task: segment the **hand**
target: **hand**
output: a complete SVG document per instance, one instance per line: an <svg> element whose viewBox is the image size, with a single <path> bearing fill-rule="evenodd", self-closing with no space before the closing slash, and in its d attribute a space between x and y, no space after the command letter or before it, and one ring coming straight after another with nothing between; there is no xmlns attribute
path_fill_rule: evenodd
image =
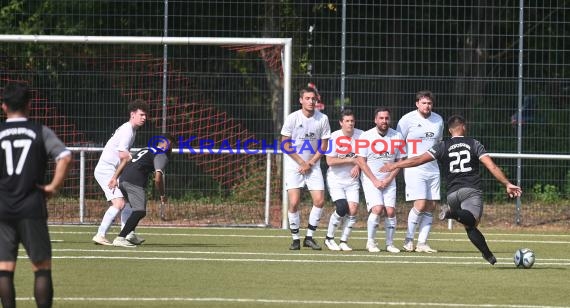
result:
<svg viewBox="0 0 570 308"><path fill-rule="evenodd" d="M167 197L166 195L162 195L161 197L160 195L160 201L163 205L164 204L167 202Z"/></svg>
<svg viewBox="0 0 570 308"><path fill-rule="evenodd" d="M384 189L387 185L387 183L390 183L383 180L375 179L372 181L375 187L379 189Z"/></svg>
<svg viewBox="0 0 570 308"><path fill-rule="evenodd" d="M109 181L108 186L108 188L114 191L114 189L118 186L118 182L117 179L113 178Z"/></svg>
<svg viewBox="0 0 570 308"><path fill-rule="evenodd" d="M309 161L305 161L299 166L298 170L300 174L305 174L311 171L312 166Z"/></svg>
<svg viewBox="0 0 570 308"><path fill-rule="evenodd" d="M387 162L388 163L384 163L384 164L379 170L379 171L384 173L389 172L391 172L396 169L394 166L396 164Z"/></svg>
<svg viewBox="0 0 570 308"><path fill-rule="evenodd" d="M358 177L360 174L360 170L359 165L358 167L357 165L353 167L350 172L351 177L354 179L358 178Z"/></svg>
<svg viewBox="0 0 570 308"><path fill-rule="evenodd" d="M510 183L506 185L506 189L507 195L511 198L520 197L522 194L522 189L519 187Z"/></svg>
<svg viewBox="0 0 570 308"><path fill-rule="evenodd" d="M43 191L45 197L49 199L50 198L57 194L57 190L53 185L49 184L44 186L40 185L37 185L38 188Z"/></svg>

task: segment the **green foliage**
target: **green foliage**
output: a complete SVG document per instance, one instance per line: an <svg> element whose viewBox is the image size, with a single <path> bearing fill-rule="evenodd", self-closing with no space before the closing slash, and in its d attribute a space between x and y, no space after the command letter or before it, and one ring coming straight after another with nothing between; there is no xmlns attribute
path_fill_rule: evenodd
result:
<svg viewBox="0 0 570 308"><path fill-rule="evenodd" d="M533 195L536 200L547 203L554 203L559 202L561 198L560 193L558 187L554 185L548 184L543 185L537 182L533 187Z"/></svg>

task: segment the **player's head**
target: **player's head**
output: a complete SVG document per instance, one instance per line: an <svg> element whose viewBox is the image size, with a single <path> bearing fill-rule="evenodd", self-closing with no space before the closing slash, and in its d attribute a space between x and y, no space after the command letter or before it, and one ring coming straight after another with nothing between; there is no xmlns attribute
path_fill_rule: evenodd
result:
<svg viewBox="0 0 570 308"><path fill-rule="evenodd" d="M30 97L30 92L28 87L26 84L17 82L7 84L4 88L2 98L3 109L5 108L4 112L22 112L26 113L29 109Z"/></svg>
<svg viewBox="0 0 570 308"><path fill-rule="evenodd" d="M453 136L463 136L466 130L466 122L464 118L460 115L453 115L448 118L448 119L447 123L449 132Z"/></svg>
<svg viewBox="0 0 570 308"><path fill-rule="evenodd" d="M172 150L176 145L176 138L172 135L168 133L166 133L161 136L154 147L162 153L171 154Z"/></svg>
<svg viewBox="0 0 570 308"><path fill-rule="evenodd" d="M141 99L137 99L129 103L130 120L131 124L136 128L141 127L145 123L147 116L149 108L148 104L143 100Z"/></svg>
<svg viewBox="0 0 570 308"><path fill-rule="evenodd" d="M375 111L375 117L374 121L377 127L377 129L384 133L387 131L390 125L391 113L390 109L386 107L377 107Z"/></svg>
<svg viewBox="0 0 570 308"><path fill-rule="evenodd" d="M318 102L318 93L315 89L308 87L304 87L306 88L302 88L299 92L300 97L299 98L299 102L301 105L303 110L310 112L314 112L316 103Z"/></svg>
<svg viewBox="0 0 570 308"><path fill-rule="evenodd" d="M343 109L341 113L339 123L341 128L344 133L352 134L354 132L355 122L355 117L353 111L350 109Z"/></svg>
<svg viewBox="0 0 570 308"><path fill-rule="evenodd" d="M421 90L423 91L418 91L416 94L416 108L417 106L419 112L425 117L429 117L433 108L433 103L434 105L435 98L432 92L428 90Z"/></svg>

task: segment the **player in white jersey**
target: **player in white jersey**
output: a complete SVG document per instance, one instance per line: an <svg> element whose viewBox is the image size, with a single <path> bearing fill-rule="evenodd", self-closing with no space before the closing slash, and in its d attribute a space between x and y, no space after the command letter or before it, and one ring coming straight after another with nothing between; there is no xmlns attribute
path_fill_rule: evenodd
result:
<svg viewBox="0 0 570 308"><path fill-rule="evenodd" d="M284 163L285 185L287 191L289 203L288 215L289 225L293 240L290 250L300 250L299 230L300 220L298 209L301 199L301 189L306 185L311 195L313 203L309 218L307 232L302 246L311 248L319 251L321 247L313 240L313 235L318 226L324 204L324 180L320 165L320 158L327 152L329 139L331 135L328 117L315 109L318 94L314 88L303 88L300 92L300 99L301 109L294 112L287 116L281 131L282 139L281 146L284 153Z"/></svg>
<svg viewBox="0 0 570 308"><path fill-rule="evenodd" d="M351 251L352 249L347 242L353 227L356 222L359 199L359 191L360 185L359 181L360 169L356 163L355 146L355 140L359 138L363 131L355 128L355 119L354 114L351 109L346 109L341 112L341 117L339 122L341 129L336 131L331 134L331 148L326 155L326 161L329 166L327 173L327 182L328 188L332 201L335 203L336 209L330 216L325 243L329 250L340 251ZM339 225L344 225L340 241L340 245L335 242L334 235Z"/></svg>
<svg viewBox="0 0 570 308"><path fill-rule="evenodd" d="M130 160L130 149L134 143L137 129L144 125L148 109L147 103L142 100L135 100L129 104L130 117L129 121L120 126L106 144L98 162L95 168L94 175L98 183L104 192L107 201L111 202L111 206L107 210L98 229L97 233L92 239L95 244L106 245L113 245L105 236L117 215L121 210L121 223L123 227L132 212L131 206L125 206L125 200L123 195L117 187L117 181L119 174L117 172L119 165ZM127 239L135 244L141 244L144 240L131 233Z"/></svg>
<svg viewBox="0 0 570 308"><path fill-rule="evenodd" d="M414 236L417 227L419 226L418 240L415 251L431 253L437 252L428 245L427 241L433 220L433 212L436 206L436 201L440 200L440 173L437 161L433 161L422 165L404 170L406 201L413 201L413 206L408 215L408 226L403 248L409 252L414 251ZM444 126L442 117L433 111L434 95L429 91L418 91L416 95L416 105L417 109L408 113L401 118L396 128L406 140L408 158L421 155L442 139Z"/></svg>
<svg viewBox="0 0 570 308"><path fill-rule="evenodd" d="M400 170L397 169L390 173L381 173L380 169L385 163L398 161L405 156L404 148L405 143L401 134L390 127L390 110L383 107L375 109L375 127L363 133L357 143L357 162L362 171L361 180L369 215L367 223L367 232L368 238L366 246L369 252L379 252L376 237L380 216L385 210L386 251L399 254L400 250L393 245L393 239L397 223L395 210L396 202L396 183L395 178Z"/></svg>

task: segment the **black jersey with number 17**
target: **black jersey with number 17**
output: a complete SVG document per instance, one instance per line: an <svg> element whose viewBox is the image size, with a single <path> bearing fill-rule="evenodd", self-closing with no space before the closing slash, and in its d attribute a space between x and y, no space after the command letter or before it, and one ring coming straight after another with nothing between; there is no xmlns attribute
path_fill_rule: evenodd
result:
<svg viewBox="0 0 570 308"><path fill-rule="evenodd" d="M68 151L52 130L43 125L28 121L22 118L21 120L9 121L0 124L0 181L0 219L42 218L47 217L45 197L39 186L44 184L48 159L50 157L55 159L61 154Z"/></svg>
<svg viewBox="0 0 570 308"><path fill-rule="evenodd" d="M479 159L483 156L488 155L483 145L478 141L470 137L453 137L438 143L428 150L430 154L436 158L442 166L447 182L447 192L448 194L461 188L466 188L481 189L480 184Z"/></svg>

